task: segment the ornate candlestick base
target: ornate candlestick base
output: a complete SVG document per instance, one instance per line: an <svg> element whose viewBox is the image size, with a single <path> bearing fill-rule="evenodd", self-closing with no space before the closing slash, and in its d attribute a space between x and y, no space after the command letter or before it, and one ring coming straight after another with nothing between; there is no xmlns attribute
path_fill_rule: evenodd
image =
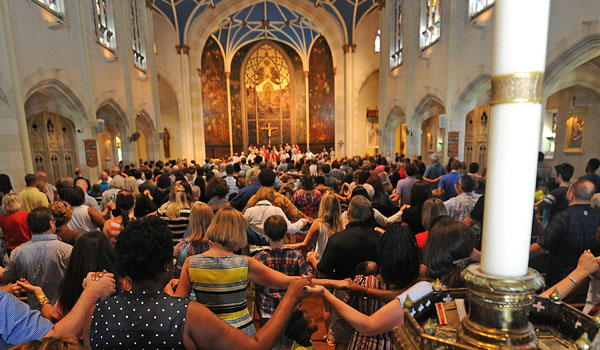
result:
<svg viewBox="0 0 600 350"><path fill-rule="evenodd" d="M535 292L541 289L544 285L544 281L541 275L533 269L529 269L528 274L522 277L509 278L486 275L480 269L480 264L472 264L461 273L467 285L467 295L469 302L469 315L463 320L461 328L458 332L458 339L460 343L467 344L482 349L537 349L537 339L535 331L528 318L530 308L534 300Z"/></svg>

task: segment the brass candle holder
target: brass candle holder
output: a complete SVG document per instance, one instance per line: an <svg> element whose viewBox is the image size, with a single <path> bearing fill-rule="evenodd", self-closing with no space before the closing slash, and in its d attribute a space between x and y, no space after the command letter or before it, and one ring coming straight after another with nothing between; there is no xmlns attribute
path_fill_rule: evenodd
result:
<svg viewBox="0 0 600 350"><path fill-rule="evenodd" d="M417 301L407 300L404 305L405 322L394 329L396 349L411 350L458 349L462 350L495 349L589 349L600 325L600 318L593 318L561 301L557 292L553 293L550 298L538 298L535 293L543 288L543 279L535 270L530 269L527 275L519 278L504 278L482 274L478 264L474 264L463 270L463 277L467 285L467 289L442 289L441 284L434 285L433 292ZM434 304L452 299L465 299L469 312L463 320L453 324L439 325Z"/></svg>

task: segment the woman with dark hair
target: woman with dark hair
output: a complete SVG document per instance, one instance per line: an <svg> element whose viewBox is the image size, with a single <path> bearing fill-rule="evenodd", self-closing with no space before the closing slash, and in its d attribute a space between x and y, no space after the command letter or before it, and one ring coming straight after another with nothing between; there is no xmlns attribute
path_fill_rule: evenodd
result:
<svg viewBox="0 0 600 350"><path fill-rule="evenodd" d="M97 210L84 204L85 200L85 195L82 189L78 187L73 188L66 188L62 190L60 194L61 198L70 204L73 210L72 220L66 225L70 229L76 231L82 234L104 228L105 219ZM108 201L107 208L114 209L114 203Z"/></svg>
<svg viewBox="0 0 600 350"><path fill-rule="evenodd" d="M252 337L222 321L202 304L182 298L172 297L162 291L173 275L173 252L171 234L163 221L155 217L148 217L131 223L120 235L115 245L115 251L117 255L117 269L121 275L129 277L132 283L130 291L124 291L98 304L93 313L90 329L86 331L85 339L89 339L92 348L139 348L142 343L150 348L194 349L200 347L210 349L270 349L278 338L282 334L292 312L302 295L302 288L308 285L307 280L300 278L292 282L271 319ZM152 337L146 336L151 332Z"/></svg>
<svg viewBox="0 0 600 350"><path fill-rule="evenodd" d="M207 203L215 213L220 209L228 206L228 201L227 196L229 192L229 188L225 180L218 176L213 176L209 181L207 185L206 190L207 195L210 199Z"/></svg>
<svg viewBox="0 0 600 350"><path fill-rule="evenodd" d="M87 276L89 272L104 271L112 273L116 275L115 254L109 240L101 233L97 231L93 231L85 234L80 237L74 247L73 247L65 275L58 288L60 292L58 299L55 305L43 306L40 310L43 316L55 323L64 317L73 307L84 290L81 281ZM21 280L16 283L28 292L33 293L36 297L43 298L45 295L40 287L29 284L26 280Z"/></svg>
<svg viewBox="0 0 600 350"><path fill-rule="evenodd" d="M206 193L206 182L204 178L204 171L201 167L197 167L197 175L195 179L194 184L200 188L201 192L200 198L199 200L204 203L208 202L209 199Z"/></svg>
<svg viewBox="0 0 600 350"><path fill-rule="evenodd" d="M314 219L318 213L319 205L322 196L321 192L315 189L311 175L303 175L301 178L301 188L295 192L292 198L292 201L297 208L303 213L307 216Z"/></svg>
<svg viewBox="0 0 600 350"><path fill-rule="evenodd" d="M171 181L169 176L164 173L158 177L156 184L156 188L155 193L153 197L153 201L158 208L169 200L169 195L171 187Z"/></svg>
<svg viewBox="0 0 600 350"><path fill-rule="evenodd" d="M366 315L356 310L351 306L338 299L325 289L318 286L305 288L308 292L319 295L326 301L330 303L337 313L362 335L369 336L377 335L388 331L405 320L402 305L408 296L415 302L432 291L433 280L439 279L446 288L454 288L463 287L464 283L460 278L460 273L470 262L470 256L473 249L473 245L469 228L463 223L447 216L441 216L430 230L424 253L421 275L425 276L427 280L417 282L404 292L382 307L371 315Z"/></svg>
<svg viewBox="0 0 600 350"><path fill-rule="evenodd" d="M12 192L13 191L13 187L10 178L7 174L0 174L0 203L2 203L2 197L7 194ZM0 208L0 213L2 213L2 208Z"/></svg>
<svg viewBox="0 0 600 350"><path fill-rule="evenodd" d="M393 202L385 189L381 177L377 173L373 173L368 177L367 183L371 185L374 189L374 194L372 198L372 204L373 208L377 209L382 214L387 217L391 216L398 212L399 208L396 203Z"/></svg>
<svg viewBox="0 0 600 350"><path fill-rule="evenodd" d="M402 222L409 226L415 234L425 231L422 222L422 207L426 200L432 197L432 193L431 188L428 183L422 180L417 180L411 187L409 205L411 206L405 210L402 215Z"/></svg>
<svg viewBox="0 0 600 350"><path fill-rule="evenodd" d="M379 240L377 250L377 272L373 274L356 276L354 282L349 289L354 291L358 291L358 295L347 297L345 301L366 315L371 315L384 306L386 302L393 300L398 293L412 284L418 278L419 270L419 254L413 234L406 226L395 225L384 233ZM393 339L392 331L372 336L366 336L355 330L347 349L392 349ZM392 293L382 298L383 291Z"/></svg>
<svg viewBox="0 0 600 350"><path fill-rule="evenodd" d="M116 195L116 206L120 213L120 215L105 222L103 229L103 233L109 238L110 242L114 245L119 234L124 228L126 228L130 221L135 219L134 212L136 198L131 191L123 189Z"/></svg>

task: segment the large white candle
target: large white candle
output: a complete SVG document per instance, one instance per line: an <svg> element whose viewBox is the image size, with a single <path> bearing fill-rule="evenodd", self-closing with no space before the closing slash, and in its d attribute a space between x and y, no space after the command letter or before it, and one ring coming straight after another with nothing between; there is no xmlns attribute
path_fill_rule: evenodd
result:
<svg viewBox="0 0 600 350"><path fill-rule="evenodd" d="M485 274L508 277L524 276L527 272L537 166L538 138L540 134L542 112L540 80L545 69L546 51L550 0L497 0L494 11L495 17L492 75L492 103L489 127L488 160L481 268Z"/></svg>

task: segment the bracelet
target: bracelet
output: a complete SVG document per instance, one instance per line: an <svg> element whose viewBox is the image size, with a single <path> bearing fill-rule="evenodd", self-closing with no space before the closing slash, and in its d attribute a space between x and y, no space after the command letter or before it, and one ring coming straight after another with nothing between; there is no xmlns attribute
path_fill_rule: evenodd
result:
<svg viewBox="0 0 600 350"><path fill-rule="evenodd" d="M44 296L40 298L36 298L38 299L39 307L40 309L47 304L51 303L50 302L48 298L44 295Z"/></svg>
<svg viewBox="0 0 600 350"><path fill-rule="evenodd" d="M567 278L573 282L575 284L579 283L577 281L577 280L570 275L568 275Z"/></svg>

